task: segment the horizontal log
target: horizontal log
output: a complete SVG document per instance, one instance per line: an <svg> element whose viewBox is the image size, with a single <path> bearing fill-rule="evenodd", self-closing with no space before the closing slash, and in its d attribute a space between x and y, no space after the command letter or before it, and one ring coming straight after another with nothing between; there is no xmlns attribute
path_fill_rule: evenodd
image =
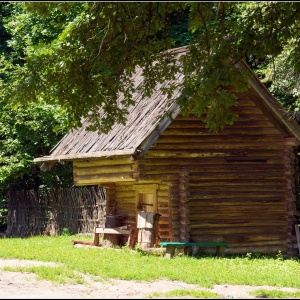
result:
<svg viewBox="0 0 300 300"><path fill-rule="evenodd" d="M157 192L157 196L163 198L168 197L169 193L169 189L164 190L160 190L160 188Z"/></svg>
<svg viewBox="0 0 300 300"><path fill-rule="evenodd" d="M206 221L202 221L201 224L193 224L193 222L190 226L191 229L204 228L221 228L230 226L231 227L249 227L253 226L257 227L264 226L287 226L286 222L282 221L274 220L271 219L267 221L266 220L256 219L253 220L251 219L247 220L222 220L222 222Z"/></svg>
<svg viewBox="0 0 300 300"><path fill-rule="evenodd" d="M216 183L214 180L204 179L199 178L199 180L191 180L189 177L189 186L191 189L201 187L203 190L203 188L210 189L218 187L221 188L228 188L226 187L233 188L238 187L242 188L253 187L259 187L268 186L266 187L273 185L281 189L285 189L285 182L279 179L275 180L263 179L265 180L249 180L244 178L240 179L237 179L233 181L230 179L225 179L221 180Z"/></svg>
<svg viewBox="0 0 300 300"><path fill-rule="evenodd" d="M283 255L286 254L286 247L284 246L259 246L261 247L255 246L251 247L251 246L242 247L238 247L234 248L229 246L225 248L225 255L226 253L235 254L242 254L253 253L268 254L275 253L273 254L278 254L279 252L280 251Z"/></svg>
<svg viewBox="0 0 300 300"><path fill-rule="evenodd" d="M159 223L159 232L166 232L170 230L170 224L169 223L167 224L163 224Z"/></svg>
<svg viewBox="0 0 300 300"><path fill-rule="evenodd" d="M285 190L285 188L284 184L276 185L270 185L266 183L264 184L266 185L241 185L237 183L234 185L219 185L219 183L214 183L218 185L214 186L212 184L209 186L202 186L200 182L198 186L192 185L194 186L189 186L189 192L192 194L207 193L211 194L212 193L230 193L249 192L255 193L258 192L269 192L267 193L277 192L279 193Z"/></svg>
<svg viewBox="0 0 300 300"><path fill-rule="evenodd" d="M161 209L169 208L170 204L169 203L169 199L160 199L159 197L157 204L158 208Z"/></svg>
<svg viewBox="0 0 300 300"><path fill-rule="evenodd" d="M283 150L281 149L266 151L263 149L259 150L245 151L237 151L231 152L230 149L227 153L226 151L218 152L221 155L213 156L211 152L202 151L198 149L198 154L202 154L202 157L198 157L195 161L194 157L178 158L174 157L167 160L160 158L155 158L147 159L147 157L140 160L140 161L144 166L169 165L176 165L180 166L191 165L189 166L196 165L207 165L227 163L225 158L238 157L242 157L251 159L254 158L266 158L268 163L278 163L278 164L282 163Z"/></svg>
<svg viewBox="0 0 300 300"><path fill-rule="evenodd" d="M256 191L255 196L250 189L248 192L247 190L234 192L232 191L228 191L224 190L224 192L220 191L216 191L215 193L214 191L208 192L210 191L199 192L191 191L189 198L191 202L192 199L209 199L220 198L224 199L228 198L233 199L236 197L247 198L252 198L256 199L263 198L268 198L281 199L285 199L286 193L285 195L285 191Z"/></svg>
<svg viewBox="0 0 300 300"><path fill-rule="evenodd" d="M275 246L282 247L286 246L286 240L284 239L274 241L272 240L265 239L264 241L258 241L240 242L236 242L232 241L229 245L233 248L238 247L236 248L245 247L258 247ZM227 239L226 240L227 242Z"/></svg>
<svg viewBox="0 0 300 300"><path fill-rule="evenodd" d="M224 228L224 227L217 229L219 228L209 228L203 229L205 228L197 229L191 229L190 233L194 236L203 234L204 235L221 235L223 236L227 234L242 234L240 233L247 234L254 234L252 233L258 234L265 233L263 232L267 231L271 234L275 234L276 233L281 234L286 233L286 228L278 228L278 226L265 226L263 227L244 227Z"/></svg>
<svg viewBox="0 0 300 300"><path fill-rule="evenodd" d="M245 149L249 150L256 149L268 149L275 150L284 148L282 143L275 143L247 142L244 143L237 141L231 143L227 142L214 143L214 144L208 142L206 143L195 142L193 143L181 143L175 144L174 142L157 144L156 146L151 149L151 152L161 152L162 155L166 151L161 150L167 150L180 149L185 150L188 152L193 153L193 150L201 149L202 150L211 150L212 148L216 151L217 150L229 149L236 150L236 149L240 150Z"/></svg>
<svg viewBox="0 0 300 300"><path fill-rule="evenodd" d="M284 242L285 244L286 240L286 235L285 233L281 234L276 233L272 234L263 232L265 233L257 234L238 234L226 235L226 243L227 241L230 245L233 243L244 243L249 245L250 242L259 242L270 241L278 243ZM200 241L204 239L208 240L212 238L209 236L204 236L200 235L198 236L193 236L193 239L200 240Z"/></svg>
<svg viewBox="0 0 300 300"><path fill-rule="evenodd" d="M203 132L194 130L193 131L189 130L189 134L183 133L175 135L171 134L171 132L165 131L163 135L156 141L157 145L162 144L168 144L173 143L176 145L182 143L189 145L193 143L206 144L212 143L221 144L226 144L231 145L232 143L245 144L255 144L259 143L268 144L271 142L278 145L283 146L285 141L282 136L277 134L273 135L272 134L264 136L265 135L252 135L254 136L235 135L229 139L230 138L222 138L218 135L206 135L203 139Z"/></svg>
<svg viewBox="0 0 300 300"><path fill-rule="evenodd" d="M116 182L111 184L117 186L115 187L119 189L120 187L120 189L125 188L126 190L126 188L131 190L135 188L134 187L132 181L122 181L120 182Z"/></svg>
<svg viewBox="0 0 300 300"><path fill-rule="evenodd" d="M172 238L169 232L165 231L167 232L160 232L160 239L163 240L170 240Z"/></svg>
<svg viewBox="0 0 300 300"><path fill-rule="evenodd" d="M160 208L160 206L158 212L161 216L160 218L163 217L169 217L170 213L170 211L169 207Z"/></svg>
<svg viewBox="0 0 300 300"><path fill-rule="evenodd" d="M275 173L269 172L254 172L254 171L250 173L225 173L209 172L211 173L204 172L190 173L189 180L194 181L192 180L196 180L199 178L207 180L209 179L214 180L219 180L228 179L233 180L237 179L238 180L242 179L255 180L263 180L266 178L269 180L273 179L276 180L285 180L285 176L284 176L283 172L273 172Z"/></svg>
<svg viewBox="0 0 300 300"><path fill-rule="evenodd" d="M177 150L171 149L173 150L169 152L158 150L160 151L153 151L151 148L145 155L145 159L149 160L150 159L162 160L163 159L168 158L168 160L173 159L182 159L205 158L215 158L220 157L222 158L234 155L237 155L237 153L242 153L247 151L244 149L222 149L222 151L214 149L212 145L210 149L194 149L193 152L186 150ZM251 152L256 155L261 151L265 151L262 155L269 157L274 157L275 152L279 153L283 152L282 149L267 149L271 152L267 153L266 149L251 149Z"/></svg>
<svg viewBox="0 0 300 300"><path fill-rule="evenodd" d="M96 227L95 229L95 233L104 234L124 234L129 235L131 232L131 230L115 228L102 228Z"/></svg>
<svg viewBox="0 0 300 300"><path fill-rule="evenodd" d="M124 173L128 172L137 171L138 167L138 165L128 164L126 165L114 165L102 167L96 166L98 167L93 166L81 167L73 167L73 173L79 176L87 175L100 174L105 174Z"/></svg>
<svg viewBox="0 0 300 300"><path fill-rule="evenodd" d="M268 210L268 213L272 212L273 213L286 213L287 211L287 206L283 205L277 206L271 208L267 205L253 206L245 206L239 205L241 206L221 206L223 207L217 206L209 207L205 208L201 207L194 207L190 206L190 214L191 218L194 214L199 214L199 217L206 214L212 215L214 213L223 213L229 215L232 213L260 213L263 209L264 211Z"/></svg>
<svg viewBox="0 0 300 300"><path fill-rule="evenodd" d="M169 224L170 222L169 215L165 216L163 215L159 217L159 223L162 224Z"/></svg>
<svg viewBox="0 0 300 300"><path fill-rule="evenodd" d="M193 222L201 222L201 220L245 220L251 218L258 218L264 220L273 219L271 218L278 219L287 220L287 216L286 212L277 212L271 211L263 212L247 212L247 214L246 215L244 211L240 212L232 212L228 216L224 211L222 212L216 212L214 213L213 211L201 213L201 210L197 211L197 212L191 209L190 212L190 220Z"/></svg>
<svg viewBox="0 0 300 300"><path fill-rule="evenodd" d="M123 181L127 181L132 180L134 183L133 174L134 173L120 173L116 174L103 174L105 175L99 174L83 176L78 176L74 173L74 181L76 185L92 185L104 183L108 182Z"/></svg>
<svg viewBox="0 0 300 300"><path fill-rule="evenodd" d="M247 141L256 142L260 141L261 143L272 142L272 138L276 142L280 142L284 144L284 140L283 136L278 134L257 135L257 133L250 135L241 135L236 129L237 133L234 135L225 135L220 139L219 135L206 132L206 129L192 128L172 128L164 131L161 135L157 142L172 142L177 138L182 139L191 138L191 143L195 140L203 143L207 140L207 143L220 142L220 140L225 143L234 141L243 142ZM240 124L235 123L235 128L241 128L243 131L247 128L255 127L251 130L258 128L251 122ZM270 122L262 121L266 124L263 126L258 127L265 128L271 128L273 127Z"/></svg>
<svg viewBox="0 0 300 300"><path fill-rule="evenodd" d="M230 154L225 152L221 152L221 151L218 152L213 149L210 150L212 151L195 152L187 151L173 150L169 152L157 151L153 151L153 149L150 149L145 155L145 159L160 158L188 158L209 157L220 157L229 156Z"/></svg>
<svg viewBox="0 0 300 300"><path fill-rule="evenodd" d="M161 180L163 184L164 183L170 182L170 184L174 182L176 182L177 184L178 179L178 175L174 173L175 174L169 174L167 173L162 176L161 174L157 174L149 175L147 174L143 175L143 179L146 180Z"/></svg>
<svg viewBox="0 0 300 300"><path fill-rule="evenodd" d="M175 119L168 127L165 131L175 128L183 128L181 129L188 128L197 128L201 129L208 134L210 134L206 128L204 122L200 121L201 120L185 119L181 120L179 119ZM261 114L249 114L245 112L241 111L240 110L238 120L235 122L252 121L253 121L254 124L256 121L264 121L262 120L268 121L268 119L265 115ZM232 128L232 126L226 126L224 130L228 130ZM272 126L272 122L269 122L270 126ZM273 128L275 128L274 126L273 124ZM245 128L247 128L246 125Z"/></svg>
<svg viewBox="0 0 300 300"><path fill-rule="evenodd" d="M228 173L230 172L237 171L242 172L247 174L253 171L257 172L268 171L281 172L283 175L284 169L282 164L272 164L260 163L258 164L230 164L208 165L196 165L186 166L187 171L191 174L201 172L218 172L222 173L224 172ZM178 174L179 172L179 166L175 165L170 166L164 166L146 167L144 171L147 175L152 174L165 174L163 173L169 174L173 173Z"/></svg>
<svg viewBox="0 0 300 300"><path fill-rule="evenodd" d="M230 127L228 126L218 133L214 134L220 137L221 138L225 136L235 136L236 134L241 135L246 135L244 136L251 135L275 135L282 136L279 130L274 127L259 127L259 129L254 127L239 127L241 128L233 126ZM199 125L195 124L192 124L189 122L185 124L172 124L172 122L169 126L170 129L179 128L199 128ZM202 136L211 136L212 134L204 129L200 131L202 131ZM166 130L166 134L168 133Z"/></svg>
<svg viewBox="0 0 300 300"><path fill-rule="evenodd" d="M269 254L273 253L278 254L278 251L281 251L283 255L284 254L286 250L285 251L286 246L283 242L278 244L271 242L270 243L266 242L266 244L254 243L250 246L249 244L243 244L239 245L233 244L229 244L229 246L225 248L225 255L226 253L235 254L245 254L250 253L257 254L255 253L265 254ZM208 247L202 248L202 247L198 249L198 253L210 253L214 254L215 252L215 247Z"/></svg>
<svg viewBox="0 0 300 300"><path fill-rule="evenodd" d="M286 207L286 201L283 199L279 201L271 200L266 200L263 198L258 199L248 198L242 198L226 199L224 198L220 200L215 198L212 202L210 199L201 199L200 201L196 200L190 200L189 203L189 207L193 210L196 206L200 209L211 207L211 209L216 206L242 206L240 205L248 206L246 205L258 206L264 204L266 208L267 207L271 207L280 204L284 205L281 207Z"/></svg>
<svg viewBox="0 0 300 300"><path fill-rule="evenodd" d="M80 244L85 245L93 245L93 241L89 241L79 240L72 240L72 245Z"/></svg>
<svg viewBox="0 0 300 300"><path fill-rule="evenodd" d="M256 105L254 106L244 106L236 105L238 106L234 106L230 109L234 112L237 113L241 112L249 114L255 114L260 115L258 114L263 114L263 113Z"/></svg>
<svg viewBox="0 0 300 300"><path fill-rule="evenodd" d="M126 192L132 191L130 192L135 193L134 185L133 182L123 181L125 182L116 182L114 189L117 191L128 191Z"/></svg>
<svg viewBox="0 0 300 300"><path fill-rule="evenodd" d="M97 159L83 160L77 161L79 160L74 160L73 162L73 166L77 167L81 167L106 166L129 164L133 164L129 157L124 158L112 157L111 158L103 159Z"/></svg>
<svg viewBox="0 0 300 300"><path fill-rule="evenodd" d="M179 229L180 227L180 222L178 221L172 221L172 229L174 230L175 229Z"/></svg>
<svg viewBox="0 0 300 300"><path fill-rule="evenodd" d="M117 198L126 198L130 197L135 198L135 191L133 190L121 190L117 189L115 194Z"/></svg>

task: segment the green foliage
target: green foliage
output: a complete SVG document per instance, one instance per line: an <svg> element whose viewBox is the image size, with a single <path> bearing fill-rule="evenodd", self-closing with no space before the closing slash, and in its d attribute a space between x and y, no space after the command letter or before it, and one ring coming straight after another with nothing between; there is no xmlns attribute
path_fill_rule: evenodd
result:
<svg viewBox="0 0 300 300"><path fill-rule="evenodd" d="M11 189L35 189L47 187L70 186L72 178L70 165L60 166L51 171L40 173L39 166L33 164L33 159L38 156L47 155L51 149L65 133L65 125L67 121L66 112L57 104L48 104L40 98L38 102L32 103L26 101L14 102L8 91L16 84L12 81L11 74L24 66L24 59L28 54L26 48L32 45L51 42L61 31L58 23L61 13L54 11L48 19L42 19L34 15L26 15L22 3L1 2L0 29L1 35L0 58L1 71L0 78L0 192L0 226L6 224L7 204L7 191ZM26 99L26 91L21 91L23 99ZM66 18L61 18L62 22L66 22ZM52 19L56 21L55 24L50 23Z"/></svg>
<svg viewBox="0 0 300 300"><path fill-rule="evenodd" d="M181 72L186 76L181 87L183 94L178 100L185 114L191 112L202 118L209 130L216 132L223 129L224 125L233 123L239 117L231 112L231 108L235 105L236 99L232 93L224 91L223 87L232 87L237 91L243 91L248 88L247 79L249 74L244 74L234 66L235 62L245 58L256 67L262 78L266 79L273 93L280 98L282 104L288 109L298 108L298 72L300 68L298 33L298 24L300 20L300 4L296 2L158 2L42 2L28 3L11 3L13 8L10 16L6 18L5 27L10 38L7 44L14 52L14 62L18 59L19 63L15 63L6 80L11 83L4 88L5 95L12 101L21 102L46 100L48 103L61 105L68 115L68 129L81 125L82 117L86 117L91 123L90 129L108 133L114 123L125 123L128 106L134 104L132 76L137 66L143 67L144 82L140 84L139 89L145 97L150 95L156 87L156 83L171 80L177 72ZM179 64L175 64L174 55L163 51L187 44L189 51ZM270 82L271 66L268 61L278 63L277 77ZM165 90L167 96L172 98L173 85ZM121 103L117 103L118 94L123 96ZM99 110L104 112L99 119Z"/></svg>
<svg viewBox="0 0 300 300"><path fill-rule="evenodd" d="M115 122L124 123L126 119L127 107L134 103L133 97L134 87L131 78L137 66L143 67L144 82L138 87L145 97L150 95L156 87L157 82L173 79L176 72L183 72L186 78L182 86L184 97L179 101L186 113L191 110L197 115L207 114L205 121L208 129L216 132L223 128L224 124L231 124L238 118L229 110L235 103L235 96L220 89L224 86L233 85L239 91L245 90L247 86L244 76L234 67L230 57L241 58L240 51L236 51L232 40L227 36L236 29L236 21L230 18L234 7L238 10L238 4L230 3L217 4L213 3L199 3L129 2L123 3L89 2L64 5L60 3L30 3L18 6L6 28L12 36L10 44L19 53L23 52L23 66L16 66L10 74L11 85L5 90L10 99L19 102L46 99L48 103L59 103L65 110L69 117L68 122L69 128L81 125L82 117L86 117L91 123L90 129L107 133ZM175 64L175 57L163 51L183 44L190 44L190 51L182 61L182 65ZM120 93L124 97L120 105L116 100ZM165 92L171 98L173 86ZM105 113L99 118L99 109Z"/></svg>
<svg viewBox="0 0 300 300"><path fill-rule="evenodd" d="M293 68L292 63L292 55L290 50L286 46L284 51L279 55L275 58L268 57L261 63L257 65L256 73L260 77L261 81L267 85L269 89L276 97L280 103L284 106L286 110L290 111L299 110L300 106L300 73Z"/></svg>
<svg viewBox="0 0 300 300"><path fill-rule="evenodd" d="M235 67L235 62L245 58L287 110L297 110L300 106L299 94L300 46L298 39L298 27L300 20L300 3L293 2L107 2L2 2L0 20L1 43L0 106L0 190L2 199L7 188L31 188L70 184L71 165L59 166L54 170L39 174L38 166L33 166L32 159L37 156L46 155L68 129L81 125L82 118L86 117L92 124L89 129L107 133L116 122L125 123L128 106L134 104L135 87L131 79L138 65L143 68L144 82L139 85L139 90L146 97L151 95L157 83L172 80L177 72L183 72L185 80L179 86L182 90L181 96L177 99L185 114L192 113L202 118L209 130L216 132L235 122L238 117L231 109L236 103L236 96L224 88L245 91L248 87L249 73ZM190 50L177 63L174 55L165 50L184 45ZM172 85L163 91L170 99L176 85ZM120 104L116 101L119 95L124 96ZM99 118L99 109L104 113Z"/></svg>
<svg viewBox="0 0 300 300"><path fill-rule="evenodd" d="M44 103L21 105L14 107L2 101L0 112L0 187L15 188L38 188L40 183L37 175L39 171L37 166L33 164L33 157L46 155L49 151L57 142L64 132L62 129L54 133L52 129L58 126L62 127L65 120L63 112L59 107L55 107Z"/></svg>
<svg viewBox="0 0 300 300"><path fill-rule="evenodd" d="M63 236L70 236L74 234L70 228L63 228L61 234Z"/></svg>

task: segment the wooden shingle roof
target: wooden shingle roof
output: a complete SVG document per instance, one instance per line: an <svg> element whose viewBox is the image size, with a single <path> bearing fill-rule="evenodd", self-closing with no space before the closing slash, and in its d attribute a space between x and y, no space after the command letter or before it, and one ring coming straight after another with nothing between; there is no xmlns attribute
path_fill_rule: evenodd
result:
<svg viewBox="0 0 300 300"><path fill-rule="evenodd" d="M162 93L162 88L168 86L170 82L158 83L154 93L148 98L142 98L142 95L138 92L138 88L143 79L142 74L142 69L139 67L133 77L136 91L133 95L133 99L136 105L127 108L128 112L127 120L125 125L119 124L115 124L110 132L107 134L89 131L87 129L88 123L85 119L81 128L74 129L64 136L60 142L51 150L51 154L34 160L35 163L65 160L71 160L83 158L89 158L106 157L120 155L134 155L139 147L147 138L152 139L161 133L167 126L171 122L171 118L176 116L179 112L179 107L176 103L175 99L180 95L180 89L178 88L173 91L173 95L170 101L166 95ZM175 80L179 85L183 80L183 74L177 74ZM147 143L143 145L146 151ZM181 47L178 51L180 56L180 49L185 49Z"/></svg>
<svg viewBox="0 0 300 300"><path fill-rule="evenodd" d="M128 113L126 125L119 124L115 124L112 129L108 134L99 134L96 132L87 131L88 122L84 121L81 128L71 130L51 151L50 155L34 159L35 163L53 162L60 161L68 161L78 159L94 158L118 156L133 156L145 153L167 127L173 118L179 114L180 109L176 102L176 98L181 94L180 88L174 89L172 100L170 100L162 93L161 89L171 83L165 82L161 84L157 84L157 88L151 97L147 98L142 98L141 94L136 91L132 97L136 104L128 108ZM300 139L300 126L293 120L288 119L281 106L254 74L249 81L252 88L259 97L259 105L265 107L282 127L299 141ZM136 87L137 89L142 80L142 69L138 69L133 78ZM186 50L185 46L180 48L173 49L174 53L184 54ZM179 86L184 79L182 74L177 74L175 79ZM241 61L237 63L237 67L250 69L245 62Z"/></svg>

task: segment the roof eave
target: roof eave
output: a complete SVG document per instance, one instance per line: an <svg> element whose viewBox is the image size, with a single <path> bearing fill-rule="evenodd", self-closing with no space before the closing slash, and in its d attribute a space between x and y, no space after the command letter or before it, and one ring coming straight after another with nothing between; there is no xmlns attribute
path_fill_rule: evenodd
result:
<svg viewBox="0 0 300 300"><path fill-rule="evenodd" d="M135 153L135 149L127 149L125 150L101 151L89 153L73 154L60 155L52 156L44 156L39 158L35 158L34 161L35 164L44 163L63 162L76 160L85 159L93 159L117 156L129 156L134 154Z"/></svg>

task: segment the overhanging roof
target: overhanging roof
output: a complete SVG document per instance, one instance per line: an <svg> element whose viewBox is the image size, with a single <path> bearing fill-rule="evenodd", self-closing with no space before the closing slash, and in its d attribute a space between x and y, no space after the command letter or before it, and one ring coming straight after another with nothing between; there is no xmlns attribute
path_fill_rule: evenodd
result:
<svg viewBox="0 0 300 300"><path fill-rule="evenodd" d="M131 156L133 160L136 156L144 154L154 143L162 132L167 128L173 118L175 118L180 112L180 108L176 103L176 99L180 94L180 88L174 90L172 101L168 100L166 96L162 94L161 88L165 87L171 82L165 82L162 84L158 84L156 89L152 96L148 98L142 98L138 90L134 93L133 98L136 104L128 109L129 113L126 124L115 124L112 129L108 134L101 134L85 130L89 123L85 122L81 128L71 130L51 151L51 155L33 159L35 163L52 163L58 161L69 161L77 159L92 159L119 156ZM244 61L240 61L235 64L239 68L245 68L253 74L249 80L252 89L257 93L256 102L262 108L268 111L268 114L288 133L292 135L300 142L300 126L293 120L288 118L282 107ZM133 78L136 87L138 87L142 80L142 70L139 68ZM186 47L170 50L175 53L186 53ZM175 79L179 86L183 79L183 74L177 74Z"/></svg>

